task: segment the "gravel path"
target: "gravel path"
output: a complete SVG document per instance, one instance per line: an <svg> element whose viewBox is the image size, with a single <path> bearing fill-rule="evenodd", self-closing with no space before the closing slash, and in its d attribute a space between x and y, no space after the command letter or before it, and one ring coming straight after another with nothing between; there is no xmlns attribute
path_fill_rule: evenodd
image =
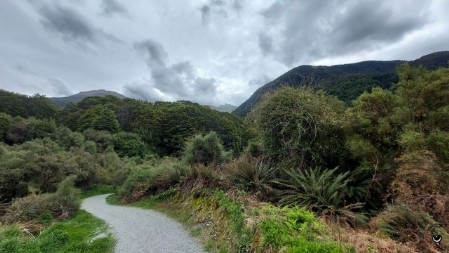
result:
<svg viewBox="0 0 449 253"><path fill-rule="evenodd" d="M200 244L185 231L181 224L155 211L142 209L134 207L118 206L110 205L106 203L106 198L108 194L88 198L83 201L81 208L85 210L109 224L117 240L116 253L175 253L181 252L190 253L204 252L201 248Z"/></svg>

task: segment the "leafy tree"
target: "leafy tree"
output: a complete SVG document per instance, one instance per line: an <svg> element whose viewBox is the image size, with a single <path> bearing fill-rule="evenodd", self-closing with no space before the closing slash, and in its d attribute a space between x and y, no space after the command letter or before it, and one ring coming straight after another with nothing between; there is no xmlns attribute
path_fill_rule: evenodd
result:
<svg viewBox="0 0 449 253"><path fill-rule="evenodd" d="M48 118L54 118L58 110L57 105L52 102L44 96L37 94L31 97L1 90L0 91L0 112L3 112L12 116L30 117L34 117L39 119Z"/></svg>
<svg viewBox="0 0 449 253"><path fill-rule="evenodd" d="M345 116L344 127L349 137L347 143L354 157L367 162L372 166L376 165L389 167L392 163L392 159L397 155L397 150L398 146L397 141L398 135L400 131L400 125L395 115L401 99L389 91L384 90L380 88L373 88L372 92L365 92L353 101L353 107L347 109Z"/></svg>
<svg viewBox="0 0 449 253"><path fill-rule="evenodd" d="M12 117L9 115L4 113L0 113L0 142L2 142L5 140L5 136L9 129L12 122Z"/></svg>
<svg viewBox="0 0 449 253"><path fill-rule="evenodd" d="M118 155L122 157L126 156L130 157L137 156L143 158L148 151L148 147L146 145L142 140L139 135L133 133L121 132L116 134L113 137L114 149Z"/></svg>
<svg viewBox="0 0 449 253"><path fill-rule="evenodd" d="M102 152L106 150L109 146L113 145L113 138L111 134L107 131L98 131L91 128L84 131L83 134L85 138L85 140L90 141L92 141L96 143L98 151Z"/></svg>
<svg viewBox="0 0 449 253"><path fill-rule="evenodd" d="M41 120L37 120L33 118L29 118L27 121L27 126L29 130L29 132L27 138L29 140L37 138L41 138L48 137L55 132L56 126L55 121L46 119Z"/></svg>
<svg viewBox="0 0 449 253"><path fill-rule="evenodd" d="M89 128L92 128L96 130L104 130L109 131L113 133L118 132L119 128L119 124L113 111L104 106L96 106L83 112L78 122L78 130L83 131Z"/></svg>

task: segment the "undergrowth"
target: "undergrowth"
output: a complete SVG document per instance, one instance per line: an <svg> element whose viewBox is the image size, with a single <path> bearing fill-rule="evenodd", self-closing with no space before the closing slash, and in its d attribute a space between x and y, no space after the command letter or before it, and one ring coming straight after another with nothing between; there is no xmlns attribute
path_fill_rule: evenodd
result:
<svg viewBox="0 0 449 253"><path fill-rule="evenodd" d="M187 226L192 235L199 237L209 252L349 252L356 252L345 243L338 243L330 237L329 230L324 222L320 220L311 212L299 207L285 207L281 208L270 204L258 205L261 203L250 200L251 196L243 192L225 192L221 190L201 189L194 192L181 194L177 189L173 188L165 192L148 197L131 205L143 208L158 210L181 222ZM108 202L117 203L117 196L109 196Z"/></svg>
<svg viewBox="0 0 449 253"><path fill-rule="evenodd" d="M18 226L0 226L0 253L33 253L37 252L54 253L71 253L75 252L92 253L105 253L112 252L115 244L113 237L109 234L104 234L106 230L105 223L86 212L79 210L72 219L62 222L55 223L43 231L39 234L34 236ZM97 235L99 237L94 239ZM102 234L105 236L100 236Z"/></svg>

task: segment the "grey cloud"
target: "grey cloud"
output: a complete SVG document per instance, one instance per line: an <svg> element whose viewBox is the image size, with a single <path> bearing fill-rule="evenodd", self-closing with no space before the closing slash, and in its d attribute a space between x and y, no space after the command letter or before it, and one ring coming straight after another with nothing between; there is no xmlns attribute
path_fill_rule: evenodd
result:
<svg viewBox="0 0 449 253"><path fill-rule="evenodd" d="M266 75L263 74L259 76L251 80L250 79L249 85L254 86L260 86L264 85L269 82L272 81L272 78L271 78Z"/></svg>
<svg viewBox="0 0 449 253"><path fill-rule="evenodd" d="M213 16L224 18L228 17L227 7L225 2L221 0L209 0L208 2L199 8L200 14L201 12L201 17L203 25L208 25L211 20ZM235 9L235 2L234 2L231 7ZM239 5L236 6L239 7Z"/></svg>
<svg viewBox="0 0 449 253"><path fill-rule="evenodd" d="M68 96L72 94L72 92L62 80L55 78L49 78L48 81L53 89L56 95L59 96Z"/></svg>
<svg viewBox="0 0 449 253"><path fill-rule="evenodd" d="M109 17L115 15L113 14L117 14L128 17L129 15L128 9L123 5L119 3L115 0L103 0L101 4L102 12L103 15Z"/></svg>
<svg viewBox="0 0 449 253"><path fill-rule="evenodd" d="M243 5L242 1L244 0L234 0L232 4L232 8L236 11L239 12L243 9Z"/></svg>
<svg viewBox="0 0 449 253"><path fill-rule="evenodd" d="M153 102L158 101L165 101L170 100L169 98L162 96L161 96L159 91L153 87L151 85L148 80L142 80L144 81L128 83L124 87L125 92L124 90L125 95L136 99L149 101Z"/></svg>
<svg viewBox="0 0 449 253"><path fill-rule="evenodd" d="M137 94L138 90L144 89L153 91L149 94L143 92L140 94L147 94L145 97L149 100L162 97L168 97L180 100L190 99L198 101L198 99L209 99L216 95L215 79L209 78L204 78L198 75L193 65L188 61L179 62L171 65L168 64L168 56L163 46L158 42L151 40L147 40L136 44L135 43L134 47L138 53L142 54L150 70L152 82L147 82L144 85L140 84L132 83L125 86L126 91L132 94ZM162 96L154 97L154 91L158 92L162 93Z"/></svg>
<svg viewBox="0 0 449 253"><path fill-rule="evenodd" d="M210 13L211 11L209 6L207 5L205 5L200 8L201 16L201 17L203 24L205 24L209 23L210 19L210 15L211 15Z"/></svg>
<svg viewBox="0 0 449 253"><path fill-rule="evenodd" d="M51 5L43 3L37 3L33 2L42 18L41 22L44 27L50 31L54 32L61 36L66 41L71 41L83 44L87 43L96 44L104 40L120 43L121 41L114 36L94 26L83 16L75 10L64 7L57 4Z"/></svg>
<svg viewBox="0 0 449 253"><path fill-rule="evenodd" d="M422 2L414 4L398 3L393 6L387 2L371 1L340 1L334 0L318 1L310 0L294 2L283 0L276 2L261 13L265 19L266 27L278 33L279 42L276 46L276 53L275 58L286 65L290 64L293 58L298 63L306 63L320 58L341 56L351 53L355 53L359 50L366 50L378 48L385 44L400 40L408 33L421 28L429 22L427 15L416 15L416 13L426 12L430 3ZM259 35L259 45L264 53L263 45ZM395 8L400 5L401 9Z"/></svg>
<svg viewBox="0 0 449 253"><path fill-rule="evenodd" d="M154 65L161 65L165 66L167 61L168 55L163 46L159 43L152 40L146 40L135 44L134 47L138 52L143 54L147 63L150 67Z"/></svg>
<svg viewBox="0 0 449 253"><path fill-rule="evenodd" d="M273 50L273 39L265 33L261 32L258 36L258 41L259 47L264 55L266 55L270 54Z"/></svg>

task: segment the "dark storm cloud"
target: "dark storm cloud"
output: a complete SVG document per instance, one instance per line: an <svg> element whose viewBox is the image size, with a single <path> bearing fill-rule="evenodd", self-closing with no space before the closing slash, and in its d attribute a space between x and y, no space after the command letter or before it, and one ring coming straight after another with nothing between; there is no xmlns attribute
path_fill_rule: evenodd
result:
<svg viewBox="0 0 449 253"><path fill-rule="evenodd" d="M42 18L41 23L47 29L61 36L66 41L71 41L81 43L81 44L90 43L94 44L99 43L103 40L106 40L114 42L121 42L114 36L107 33L91 24L83 15L72 9L58 5L58 4L51 5L43 3L40 4L33 1L33 3Z"/></svg>
<svg viewBox="0 0 449 253"><path fill-rule="evenodd" d="M279 33L277 37L281 38L274 57L285 64L289 64L293 58L296 62L304 63L325 57L334 57L356 52L358 50L369 50L379 46L401 40L406 34L423 27L429 20L426 12L430 4L425 2L416 3L412 5L402 2L391 4L387 2L371 1L339 1L335 0L319 1L310 0L304 1L288 1L284 0L276 2L262 13L268 28ZM261 38L259 36L259 46L262 52L266 52L266 45L260 42Z"/></svg>
<svg viewBox="0 0 449 253"><path fill-rule="evenodd" d="M123 16L127 16L130 14L129 13L126 7L115 0L103 0L101 4L102 12L103 15L109 17L115 15L113 14L118 14Z"/></svg>
<svg viewBox="0 0 449 253"><path fill-rule="evenodd" d="M258 41L259 47L264 55L270 54L273 50L273 40L270 36L263 32L260 32L258 36Z"/></svg>
<svg viewBox="0 0 449 253"><path fill-rule="evenodd" d="M168 55L161 44L152 40L147 40L136 44L135 43L134 47L138 53L142 54L150 70L151 74L152 82L138 83L131 83L125 86L125 90L130 94L140 94L139 97L143 96L148 100L153 101L157 98L171 98L176 100L183 99L190 99L195 100L202 99L207 100L216 95L215 79L211 78L204 78L198 75L194 67L189 61L185 61L170 65L168 63Z"/></svg>

